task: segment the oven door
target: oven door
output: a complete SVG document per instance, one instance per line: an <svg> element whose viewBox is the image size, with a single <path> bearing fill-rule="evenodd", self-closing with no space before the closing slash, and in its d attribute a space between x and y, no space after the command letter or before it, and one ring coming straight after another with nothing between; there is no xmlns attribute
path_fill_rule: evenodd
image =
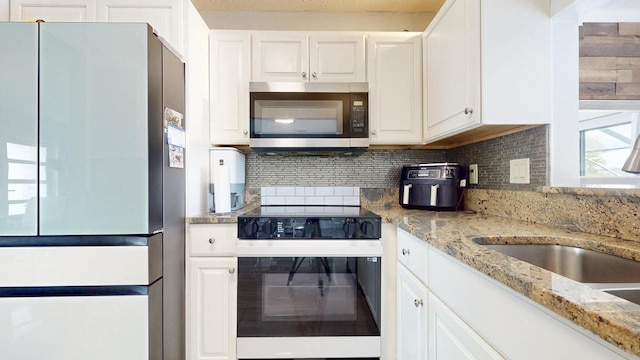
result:
<svg viewBox="0 0 640 360"><path fill-rule="evenodd" d="M345 357L376 358L380 357L381 279L381 254L351 255L341 255L330 252L298 255L292 254L293 244L279 254L239 255L238 262L237 350L239 359L276 358ZM254 245L250 252L259 252Z"/></svg>

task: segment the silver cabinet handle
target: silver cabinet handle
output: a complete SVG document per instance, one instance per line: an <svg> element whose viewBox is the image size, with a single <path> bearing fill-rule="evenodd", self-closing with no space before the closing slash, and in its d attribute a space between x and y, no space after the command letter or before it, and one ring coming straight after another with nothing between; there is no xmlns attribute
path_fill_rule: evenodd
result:
<svg viewBox="0 0 640 360"><path fill-rule="evenodd" d="M317 77L317 76L316 72L314 72L313 71L312 76L315 80Z"/></svg>
<svg viewBox="0 0 640 360"><path fill-rule="evenodd" d="M376 130L372 130L371 133L372 135L376 135L377 133L377 131Z"/></svg>
<svg viewBox="0 0 640 360"><path fill-rule="evenodd" d="M302 77L305 78L307 77L307 73L306 72L302 72Z"/></svg>
<svg viewBox="0 0 640 360"><path fill-rule="evenodd" d="M229 274L233 274L235 273L235 269L234 267L230 267L228 270Z"/></svg>
<svg viewBox="0 0 640 360"><path fill-rule="evenodd" d="M249 134L248 133L248 130L244 130L243 133L245 135Z"/></svg>
<svg viewBox="0 0 640 360"><path fill-rule="evenodd" d="M402 254L405 255L410 255L410 250L408 249L404 249L403 247L402 252Z"/></svg>
<svg viewBox="0 0 640 360"><path fill-rule="evenodd" d="M467 116L468 115L473 113L473 109L471 108L465 108L464 112Z"/></svg>
<svg viewBox="0 0 640 360"><path fill-rule="evenodd" d="M212 245L215 243L215 238L210 238L208 242Z"/></svg>
<svg viewBox="0 0 640 360"><path fill-rule="evenodd" d="M419 307L423 305L423 300L421 299L414 299L414 303L415 307Z"/></svg>

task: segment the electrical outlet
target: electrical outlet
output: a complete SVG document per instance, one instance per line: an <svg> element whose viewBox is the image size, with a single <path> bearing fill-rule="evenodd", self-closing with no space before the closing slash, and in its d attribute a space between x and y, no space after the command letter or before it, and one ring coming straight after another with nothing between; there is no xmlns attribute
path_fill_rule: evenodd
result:
<svg viewBox="0 0 640 360"><path fill-rule="evenodd" d="M522 159L518 159L510 160L510 183L521 184L530 184L530 158L524 158Z"/></svg>
<svg viewBox="0 0 640 360"><path fill-rule="evenodd" d="M469 166L469 183L472 184L478 184L478 165L476 164L472 164L470 165Z"/></svg>

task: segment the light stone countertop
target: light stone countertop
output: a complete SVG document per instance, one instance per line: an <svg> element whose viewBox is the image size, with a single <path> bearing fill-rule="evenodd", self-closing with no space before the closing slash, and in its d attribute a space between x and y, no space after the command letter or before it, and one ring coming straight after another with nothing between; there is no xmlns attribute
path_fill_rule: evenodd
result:
<svg viewBox="0 0 640 360"><path fill-rule="evenodd" d="M629 241L546 226L500 217L458 212L440 212L404 209L400 207L381 208L369 207L367 208L382 217L383 222L392 223L465 264L487 275L578 325L589 330L606 341L636 356L640 356L640 306L546 270L483 247L474 242L473 238L484 237L490 243L510 243L514 242L567 245L608 253L640 261L640 242ZM236 223L238 215L252 209L246 208L236 212L219 215L205 215L188 219L189 224Z"/></svg>
<svg viewBox="0 0 640 360"><path fill-rule="evenodd" d="M578 325L589 330L608 342L636 356L640 356L640 306L538 267L483 247L472 240L479 237L488 238L487 243L499 244L512 243L549 244L569 245L611 254L640 261L640 243L539 225L506 218L458 212L439 212L403 209L398 207L385 209L369 209L382 217L384 222L391 222L415 236L469 266L487 275Z"/></svg>

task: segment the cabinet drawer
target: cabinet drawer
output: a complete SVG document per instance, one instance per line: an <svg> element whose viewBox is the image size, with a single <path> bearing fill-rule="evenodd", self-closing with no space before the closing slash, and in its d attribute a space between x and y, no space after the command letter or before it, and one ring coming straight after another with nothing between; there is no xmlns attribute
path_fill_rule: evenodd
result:
<svg viewBox="0 0 640 360"><path fill-rule="evenodd" d="M198 225L188 225L187 230L188 247L187 250L189 256L224 256L235 255L237 242L237 224L214 224Z"/></svg>
<svg viewBox="0 0 640 360"><path fill-rule="evenodd" d="M427 284L427 259L428 257L427 244L407 232L400 229L398 230L397 247L397 254L399 262L404 265L417 277L425 284Z"/></svg>

